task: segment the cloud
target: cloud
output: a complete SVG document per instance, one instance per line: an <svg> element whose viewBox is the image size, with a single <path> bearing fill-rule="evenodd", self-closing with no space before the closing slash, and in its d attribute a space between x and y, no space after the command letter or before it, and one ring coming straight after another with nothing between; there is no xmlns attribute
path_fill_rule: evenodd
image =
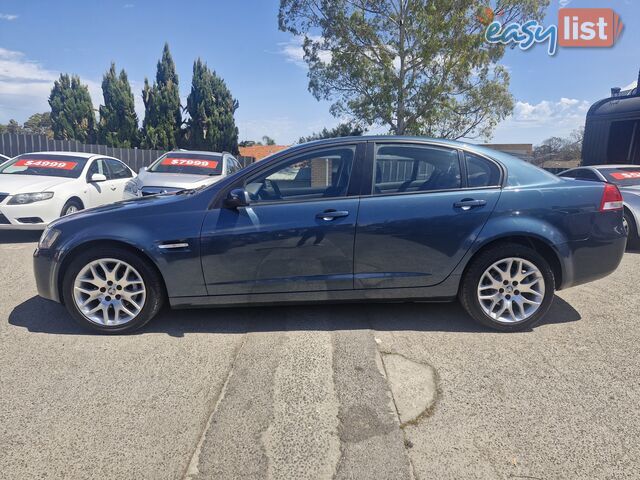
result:
<svg viewBox="0 0 640 480"><path fill-rule="evenodd" d="M584 125L587 112L593 102L563 97L556 101L552 100L544 100L535 104L523 101L517 101L513 113L498 126L494 134L493 141L500 143L529 143L538 144L551 136L567 136L574 130Z"/></svg>
<svg viewBox="0 0 640 480"><path fill-rule="evenodd" d="M0 20L12 21L18 19L19 17L18 15L14 14L8 14L0 13Z"/></svg>
<svg viewBox="0 0 640 480"><path fill-rule="evenodd" d="M41 64L27 58L22 52L10 50L0 47L0 123L6 123L9 119L13 118L20 122L24 122L32 114L49 110L48 99L53 83L59 76L60 72L46 68ZM95 108L103 102L100 82L82 78L82 82L87 85Z"/></svg>
<svg viewBox="0 0 640 480"><path fill-rule="evenodd" d="M278 53L284 56L287 61L293 63L302 68L307 68L304 59L304 50L303 48L304 36L293 36L289 41L277 43L279 48ZM321 51L319 55L321 60L326 63L331 62L331 52L327 51ZM323 38L319 36L311 36L310 39L314 41L319 41Z"/></svg>
<svg viewBox="0 0 640 480"><path fill-rule="evenodd" d="M554 101L544 100L536 104L531 104L527 102L517 101L512 116L506 121L515 124L522 124L528 126L542 126L552 123L557 126L573 124L578 120L584 122L585 117L591 103L585 100L572 99L563 97L558 101Z"/></svg>

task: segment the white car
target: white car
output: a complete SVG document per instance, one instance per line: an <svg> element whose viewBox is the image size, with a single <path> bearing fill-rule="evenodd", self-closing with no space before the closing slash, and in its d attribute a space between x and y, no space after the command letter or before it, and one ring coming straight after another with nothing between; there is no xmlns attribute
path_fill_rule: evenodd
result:
<svg viewBox="0 0 640 480"><path fill-rule="evenodd" d="M165 154L160 157L149 166L142 169L137 177L128 183L125 189L125 198L127 199L150 195L168 193L210 185L229 175L243 168L239 162L229 153L217 153L213 152L177 150Z"/></svg>
<svg viewBox="0 0 640 480"><path fill-rule="evenodd" d="M125 184L135 177L135 173L125 164L118 159L89 153L61 152L41 152L20 155L0 166L0 229L16 229L33 230L44 229L48 223L62 216L84 209L115 202L123 199Z"/></svg>

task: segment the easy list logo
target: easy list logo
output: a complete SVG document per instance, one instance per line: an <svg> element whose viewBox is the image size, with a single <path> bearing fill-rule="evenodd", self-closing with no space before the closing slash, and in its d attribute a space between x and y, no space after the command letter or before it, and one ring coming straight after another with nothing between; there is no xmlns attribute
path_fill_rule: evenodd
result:
<svg viewBox="0 0 640 480"><path fill-rule="evenodd" d="M552 56L556 54L558 47L612 47L620 36L624 27L619 17L612 9L604 8L565 8L559 10L558 25L545 26L534 20L529 21L521 24L516 22L505 25L494 18L500 14L483 15L483 19L492 19L485 32L485 39L490 43L510 44L517 45L521 50L526 51L536 44L547 43L548 54Z"/></svg>

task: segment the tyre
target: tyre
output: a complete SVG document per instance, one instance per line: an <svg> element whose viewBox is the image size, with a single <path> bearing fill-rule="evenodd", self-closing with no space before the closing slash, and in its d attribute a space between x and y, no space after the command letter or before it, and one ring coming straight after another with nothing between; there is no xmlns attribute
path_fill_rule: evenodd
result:
<svg viewBox="0 0 640 480"><path fill-rule="evenodd" d="M82 203L77 200L72 199L68 201L67 201L63 207L61 214L62 217L76 212L84 209Z"/></svg>
<svg viewBox="0 0 640 480"><path fill-rule="evenodd" d="M473 319L490 328L503 331L519 331L529 329L538 323L548 310L553 299L555 288L555 281L553 271L545 258L532 248L512 243L503 243L487 250L473 258L463 278L459 296L462 305Z"/></svg>
<svg viewBox="0 0 640 480"><path fill-rule="evenodd" d="M103 333L113 334L130 332L142 327L158 313L164 303L165 291L162 279L157 271L144 259L125 249L114 247L98 247L82 253L72 260L64 275L62 288L62 292L65 305L74 320L81 325Z"/></svg>
<svg viewBox="0 0 640 480"><path fill-rule="evenodd" d="M638 234L637 225L633 216L629 211L625 208L623 216L623 225L628 236L627 239L627 249L638 249L639 239Z"/></svg>

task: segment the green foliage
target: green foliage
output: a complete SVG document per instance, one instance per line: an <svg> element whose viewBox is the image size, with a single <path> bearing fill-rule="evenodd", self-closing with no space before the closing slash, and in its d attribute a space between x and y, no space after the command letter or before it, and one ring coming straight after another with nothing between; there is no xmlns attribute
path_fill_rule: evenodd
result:
<svg viewBox="0 0 640 480"><path fill-rule="evenodd" d="M545 140L539 145L535 146L533 152L533 163L540 166L549 161L563 162L580 161L581 157L584 134L584 127L572 131L569 137L551 137Z"/></svg>
<svg viewBox="0 0 640 480"><path fill-rule="evenodd" d="M0 134L4 133L15 134L23 133L24 131L23 127L14 119L10 119L7 124L0 124Z"/></svg>
<svg viewBox="0 0 640 480"><path fill-rule="evenodd" d="M138 132L138 120L135 110L134 97L125 71L121 70L118 76L115 65L113 62L110 68L103 77L102 86L104 105L100 106L100 120L97 133L98 143L114 147L131 148L139 145Z"/></svg>
<svg viewBox="0 0 640 480"><path fill-rule="evenodd" d="M303 37L304 58L309 68L309 89L317 99L333 100L331 111L336 116L348 116L367 126L387 126L391 132L399 135L418 134L449 138L466 138L489 137L498 122L506 117L513 109L513 99L508 89L509 77L507 70L497 64L504 55L505 46L486 43L484 36L484 27L478 19L478 14L489 5L488 0L342 0L336 1L280 0L279 28ZM502 22L541 19L550 0L497 0L495 10L504 10Z"/></svg>
<svg viewBox="0 0 640 480"><path fill-rule="evenodd" d="M228 151L234 154L238 152L238 131L234 119L234 113L238 106L238 102L232 96L224 81L207 67L199 58L194 64L191 91L187 99L187 108L190 118L187 125L186 142L188 148L215 151Z"/></svg>
<svg viewBox="0 0 640 480"><path fill-rule="evenodd" d="M51 112L44 112L42 113L37 113L30 116L27 121L25 121L23 125L23 129L25 133L41 135L45 135L50 138L53 138L53 133L51 116Z"/></svg>
<svg viewBox="0 0 640 480"><path fill-rule="evenodd" d="M357 125L354 125L350 123L342 123L332 129L323 128L323 130L306 137L300 137L297 143L304 143L316 140L332 138L352 136L360 136L364 134L364 129Z"/></svg>
<svg viewBox="0 0 640 480"><path fill-rule="evenodd" d="M51 119L54 138L62 140L77 140L87 144L95 140L95 116L90 94L86 85L81 84L79 77L75 75L61 74L59 80L55 81L49 99L49 104L51 108Z"/></svg>
<svg viewBox="0 0 640 480"><path fill-rule="evenodd" d="M161 60L157 64L156 82L151 86L146 78L142 94L145 107L145 115L142 130L142 146L145 148L167 150L173 149L178 145L181 133L182 117L179 94L179 86L178 77L175 70L175 64L170 53L168 44L165 43Z"/></svg>
<svg viewBox="0 0 640 480"><path fill-rule="evenodd" d="M263 145L276 145L276 143L274 139L266 135L262 137L262 141Z"/></svg>

